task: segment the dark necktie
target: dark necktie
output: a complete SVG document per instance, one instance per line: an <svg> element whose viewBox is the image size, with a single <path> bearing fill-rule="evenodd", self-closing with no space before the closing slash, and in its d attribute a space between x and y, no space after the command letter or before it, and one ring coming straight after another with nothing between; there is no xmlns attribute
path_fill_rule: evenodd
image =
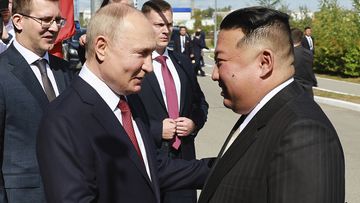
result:
<svg viewBox="0 0 360 203"><path fill-rule="evenodd" d="M166 61L167 57L165 56L159 56L154 59L161 64L161 70L163 78L165 89L166 98L168 110L169 118L175 119L179 117L178 99L177 96L176 87L172 76L170 71L167 66ZM177 137L179 136L175 136L173 140L172 147L176 149L180 148L181 140Z"/></svg>
<svg viewBox="0 0 360 203"><path fill-rule="evenodd" d="M140 158L142 159L142 155L137 141L134 129L132 122L132 116L130 108L124 96L120 96L120 100L118 104L118 107L121 111L122 118L122 122L123 128L124 128L132 143Z"/></svg>
<svg viewBox="0 0 360 203"><path fill-rule="evenodd" d="M48 77L47 72L46 66L47 60L45 59L40 59L36 61L33 64L39 68L41 75L42 82L44 87L45 93L46 94L49 101L51 102L56 96L52 85Z"/></svg>

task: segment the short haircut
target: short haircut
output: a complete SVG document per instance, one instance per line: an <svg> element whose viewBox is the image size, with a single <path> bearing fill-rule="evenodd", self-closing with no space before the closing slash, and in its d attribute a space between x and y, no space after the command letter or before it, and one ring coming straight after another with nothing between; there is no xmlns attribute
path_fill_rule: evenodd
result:
<svg viewBox="0 0 360 203"><path fill-rule="evenodd" d="M126 4L112 4L104 7L98 10L92 18L91 18L87 28L87 42L85 47L86 51L86 57L89 58L93 57L94 53L94 41L97 37L101 35L106 37L112 42L116 41L121 34L124 18L130 14L136 12L140 12L134 8Z"/></svg>
<svg viewBox="0 0 360 203"><path fill-rule="evenodd" d="M220 25L220 30L224 30L241 29L245 36L237 42L236 46L239 47L246 45L246 46L250 46L258 44L265 44L270 46L276 52L283 56L289 57L288 56L292 55L292 49L293 45L292 43L289 22L289 16L286 14L276 10L263 7L249 7L247 8L239 9L227 15L223 20Z"/></svg>
<svg viewBox="0 0 360 203"><path fill-rule="evenodd" d="M294 29L291 29L291 36L294 44L296 43L300 43L303 37L303 33L300 29L296 28L292 28Z"/></svg>
<svg viewBox="0 0 360 203"><path fill-rule="evenodd" d="M30 15L32 7L33 0L13 0L12 5L12 14L20 14ZM46 0L49 1L59 2L59 0Z"/></svg>
<svg viewBox="0 0 360 203"><path fill-rule="evenodd" d="M158 13L163 12L170 10L172 13L172 9L171 5L167 2L163 0L152 0L145 2L142 7L141 11L143 12L141 13L147 14L151 12L151 10L153 10Z"/></svg>
<svg viewBox="0 0 360 203"><path fill-rule="evenodd" d="M183 29L187 30L186 26L179 26L179 30Z"/></svg>
<svg viewBox="0 0 360 203"><path fill-rule="evenodd" d="M310 26L306 26L304 29L304 31L308 29L312 29L311 28Z"/></svg>

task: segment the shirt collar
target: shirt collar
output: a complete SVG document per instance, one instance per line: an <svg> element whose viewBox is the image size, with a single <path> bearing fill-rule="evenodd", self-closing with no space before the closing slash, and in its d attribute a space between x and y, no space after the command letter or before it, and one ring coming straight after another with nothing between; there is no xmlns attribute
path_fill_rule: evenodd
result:
<svg viewBox="0 0 360 203"><path fill-rule="evenodd" d="M86 64L84 64L79 74L80 77L85 80L88 84L94 88L97 92L110 108L113 111L115 111L120 100L119 96L114 92L99 78L88 68Z"/></svg>
<svg viewBox="0 0 360 203"><path fill-rule="evenodd" d="M255 107L248 115L244 121L244 123L248 123L256 114L265 104L279 92L284 88L290 84L290 83L294 81L294 80L295 79L291 78L289 79L278 86L265 95L261 100Z"/></svg>
<svg viewBox="0 0 360 203"><path fill-rule="evenodd" d="M161 55L156 51L153 51L152 54L152 58L153 60L157 57ZM165 57L169 58L169 54L167 49L165 49L164 54L163 52L162 56L167 56Z"/></svg>
<svg viewBox="0 0 360 203"><path fill-rule="evenodd" d="M21 54L24 57L28 64L32 64L36 61L42 58L46 59L49 63L49 57L48 52L45 52L44 56L41 57L36 54L23 46L15 39L14 38L14 43L13 41L14 46Z"/></svg>

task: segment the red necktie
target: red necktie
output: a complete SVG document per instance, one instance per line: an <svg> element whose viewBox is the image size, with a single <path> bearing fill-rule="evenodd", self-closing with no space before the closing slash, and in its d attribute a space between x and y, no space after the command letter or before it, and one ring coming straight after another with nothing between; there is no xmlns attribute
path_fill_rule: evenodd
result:
<svg viewBox="0 0 360 203"><path fill-rule="evenodd" d="M131 111L127 102L124 96L120 96L120 100L118 104L118 107L121 111L122 119L122 123L123 127L128 135L132 143L140 158L142 159L142 155L137 141L133 126L132 122L132 118Z"/></svg>
<svg viewBox="0 0 360 203"><path fill-rule="evenodd" d="M178 101L176 89L174 81L170 71L167 66L166 61L167 57L165 56L159 56L154 59L161 64L161 68L165 89L166 99L167 103L169 118L175 119L179 117L179 114ZM172 145L173 148L177 149L180 147L181 141L178 137L179 136L175 136Z"/></svg>

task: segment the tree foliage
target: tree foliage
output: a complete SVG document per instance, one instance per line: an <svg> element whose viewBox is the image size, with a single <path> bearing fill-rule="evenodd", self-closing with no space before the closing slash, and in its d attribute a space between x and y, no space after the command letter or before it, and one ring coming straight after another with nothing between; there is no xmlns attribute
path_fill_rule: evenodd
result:
<svg viewBox="0 0 360 203"><path fill-rule="evenodd" d="M261 6L263 6L269 8L276 9L277 7L277 6L281 4L282 0L257 0L258 4Z"/></svg>

